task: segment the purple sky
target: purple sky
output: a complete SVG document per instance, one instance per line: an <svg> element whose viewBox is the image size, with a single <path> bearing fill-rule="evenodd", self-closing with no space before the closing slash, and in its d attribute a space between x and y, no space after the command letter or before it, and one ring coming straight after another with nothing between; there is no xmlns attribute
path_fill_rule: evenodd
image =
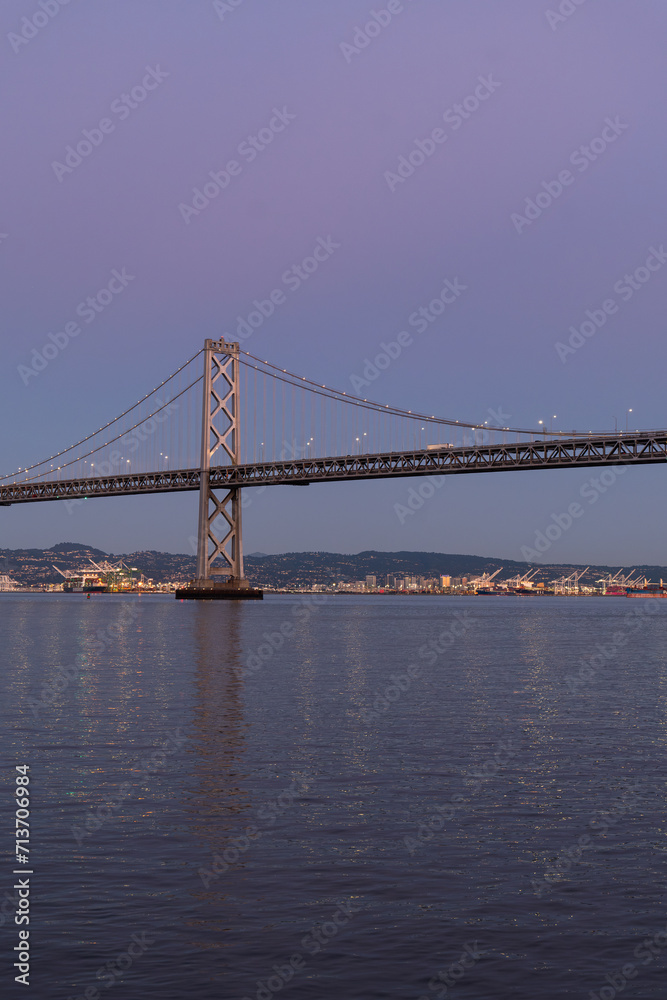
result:
<svg viewBox="0 0 667 1000"><path fill-rule="evenodd" d="M412 314L438 294L445 278L458 279L467 289L367 390L372 399L474 422L500 410L513 426L534 426L556 413L558 429L623 428L630 407L630 427L664 427L666 265L659 253L667 245L664 106L667 8L660 2L498 0L279 0L112 0L41 0L4 0L0 10L3 154L0 253L2 292L2 472L44 458L115 416L174 370L210 337L235 334L237 318L281 284L282 273L308 255L321 236L341 246L255 333L246 347L277 364L344 390ZM667 564L664 518L665 469L630 469L592 503L580 493L596 470L453 477L415 514L401 520L394 509L421 480L273 489L254 497L245 516L245 551L428 549L516 558L574 500L586 512L551 546L549 561ZM68 513L60 503L3 508L0 547L45 546L71 539L117 552L138 548L188 551L196 528L197 497L189 495L95 501ZM134 278L45 369L25 383L18 370L77 314L76 307L124 268ZM210 177L235 158L241 170L198 216L179 210ZM562 359L555 346L611 299L605 324ZM91 133L100 145L67 172L54 165L105 118L107 133ZM402 183L391 175L436 128L440 142ZM238 146L272 122L285 127L256 156ZM144 79L152 88L135 108L121 103ZM367 44L356 30L390 7ZM519 218L540 191L543 208L531 223ZM643 266L656 248L634 289L621 280ZM468 98L465 120L453 109Z"/></svg>

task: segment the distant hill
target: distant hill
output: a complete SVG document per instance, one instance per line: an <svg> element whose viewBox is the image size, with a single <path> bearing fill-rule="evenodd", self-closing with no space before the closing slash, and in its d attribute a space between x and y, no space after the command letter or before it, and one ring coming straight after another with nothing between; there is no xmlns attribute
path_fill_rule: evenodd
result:
<svg viewBox="0 0 667 1000"><path fill-rule="evenodd" d="M538 569L534 582L548 581L584 568L581 564L553 564L538 566L507 559L501 560L473 555L402 551L396 552L365 551L357 554L318 552L298 552L273 555L254 554L245 558L246 575L256 585L283 588L307 588L315 585L362 580L368 575L375 575L381 585L388 574L430 577L442 575L473 576L503 568L500 577L506 578ZM82 568L90 559L116 561L120 559L157 583L173 580L190 580L195 574L195 555L146 551L118 554L105 553L98 548L64 541L46 550L34 549L0 550L0 574L8 574L23 585L34 586L63 581L54 564L64 570ZM625 567L626 571L633 569L657 583L660 578L667 579L667 567L637 565ZM586 583L593 582L604 573L615 572L622 567L592 566L581 580Z"/></svg>
<svg viewBox="0 0 667 1000"><path fill-rule="evenodd" d="M480 575L485 572L492 573L502 568L499 578L509 578L536 568L535 582L546 582L585 568L585 564L552 564L538 565L507 559L503 560L473 555L405 551L387 552L371 550L349 555L324 552L302 552L246 558L246 573L255 583L282 587L307 586L317 583L325 584L363 580L368 575L375 575L381 585L388 574L431 577L449 575L456 577ZM667 567L638 565L625 570L635 569L656 583L661 577L667 579ZM583 583L595 582L603 573L617 572L621 566L591 566L582 578Z"/></svg>
<svg viewBox="0 0 667 1000"><path fill-rule="evenodd" d="M116 562L120 559L157 583L169 580L189 580L195 573L195 557L191 555L177 555L152 551L137 552L125 554L111 554L97 548L76 543L65 542L55 545L49 549L0 549L0 574L7 574L22 585L31 586L60 583L64 578L52 567L57 566L63 570L84 568L90 559L97 561L107 559Z"/></svg>

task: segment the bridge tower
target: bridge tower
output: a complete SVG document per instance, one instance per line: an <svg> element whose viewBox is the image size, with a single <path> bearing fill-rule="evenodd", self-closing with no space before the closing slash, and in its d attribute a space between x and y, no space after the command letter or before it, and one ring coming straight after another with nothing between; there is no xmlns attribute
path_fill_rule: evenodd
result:
<svg viewBox="0 0 667 1000"><path fill-rule="evenodd" d="M224 338L217 341L206 339L204 350L204 365L198 537L196 577L188 587L177 592L177 598L203 599L262 599L262 591L252 588L245 577L243 563L241 489L233 486L219 498L209 482L210 468L228 463L235 465L240 464L240 380L239 343L227 343Z"/></svg>

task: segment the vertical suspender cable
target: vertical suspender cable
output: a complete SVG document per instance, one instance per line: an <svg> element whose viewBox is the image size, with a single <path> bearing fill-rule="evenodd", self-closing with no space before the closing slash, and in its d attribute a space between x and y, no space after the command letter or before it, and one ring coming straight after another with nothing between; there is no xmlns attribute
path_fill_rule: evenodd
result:
<svg viewBox="0 0 667 1000"><path fill-rule="evenodd" d="M253 383L253 406L252 410L253 416L253 427L252 431L253 445L253 459L256 463L258 459L257 448L257 418L259 407L259 402L257 390L257 373L254 365L252 377Z"/></svg>
<svg viewBox="0 0 667 1000"><path fill-rule="evenodd" d="M272 378L273 388L273 404L272 411L273 415L272 420L272 453L271 458L273 462L276 456L275 451L275 435L276 413L276 380Z"/></svg>
<svg viewBox="0 0 667 1000"><path fill-rule="evenodd" d="M343 425L342 429L343 439L342 443L343 445L343 454L349 453L349 448L346 452L347 444L347 404L343 402Z"/></svg>
<svg viewBox="0 0 667 1000"><path fill-rule="evenodd" d="M269 445L268 436L269 431L268 410L268 401L267 397L268 389L268 379L265 372L261 371L261 378L263 389L263 425L261 429L260 436L262 438L261 447L262 460L265 460L268 450Z"/></svg>

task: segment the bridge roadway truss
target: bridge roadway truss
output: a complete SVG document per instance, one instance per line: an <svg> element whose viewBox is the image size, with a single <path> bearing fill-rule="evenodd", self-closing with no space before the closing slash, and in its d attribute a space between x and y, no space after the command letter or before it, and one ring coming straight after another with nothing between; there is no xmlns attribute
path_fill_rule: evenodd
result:
<svg viewBox="0 0 667 1000"><path fill-rule="evenodd" d="M488 472L652 464L667 462L667 431L649 431L618 435L603 435L445 449L437 451L419 450L378 454L366 454L260 463L213 466L208 473L209 488L232 490L256 486L277 485L307 485L312 483L404 477L468 474ZM190 469L80 479L18 483L0 486L0 505L59 500L91 499L98 497L200 490L201 471Z"/></svg>

